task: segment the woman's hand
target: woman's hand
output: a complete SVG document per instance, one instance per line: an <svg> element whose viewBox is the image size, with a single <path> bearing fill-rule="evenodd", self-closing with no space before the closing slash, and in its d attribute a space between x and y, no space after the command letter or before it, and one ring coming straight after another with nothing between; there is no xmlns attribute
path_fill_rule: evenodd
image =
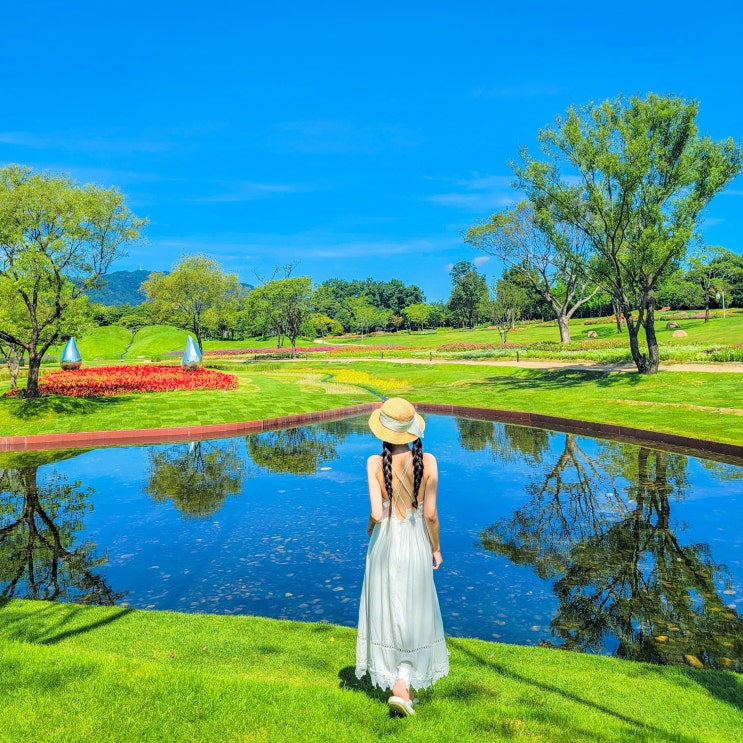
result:
<svg viewBox="0 0 743 743"><path fill-rule="evenodd" d="M437 550L432 553L432 559L433 569L436 570L439 568L443 561L443 558L440 550Z"/></svg>

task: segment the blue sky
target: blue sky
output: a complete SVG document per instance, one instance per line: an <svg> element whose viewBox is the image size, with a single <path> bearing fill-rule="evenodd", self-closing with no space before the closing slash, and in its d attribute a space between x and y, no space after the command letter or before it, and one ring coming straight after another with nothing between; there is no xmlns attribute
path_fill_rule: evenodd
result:
<svg viewBox="0 0 743 743"><path fill-rule="evenodd" d="M735 2L531 2L492 1L426 2L188 2L121 0L112 2L55 2L9 3L3 10L4 35L0 50L0 164L21 163L122 190L133 212L150 220L143 240L112 268L168 270L181 255L207 251L248 284L271 276L274 266L295 262L294 275L310 275L318 283L330 277L398 279L421 286L429 302L449 297L448 268L458 260L476 260L491 281L501 269L462 243L463 230L514 200L509 165L523 144L534 150L537 132L570 106L627 94L674 94L700 101L699 128L714 138L743 139L743 67L738 49L743 26L743 3ZM705 213L704 241L743 253L743 178L738 178Z"/></svg>

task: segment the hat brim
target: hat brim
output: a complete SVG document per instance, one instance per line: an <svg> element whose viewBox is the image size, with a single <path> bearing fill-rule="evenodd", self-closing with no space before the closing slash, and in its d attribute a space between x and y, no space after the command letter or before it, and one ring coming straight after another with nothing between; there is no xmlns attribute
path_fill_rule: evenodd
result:
<svg viewBox="0 0 743 743"><path fill-rule="evenodd" d="M376 409L370 416L368 423L370 429L375 437L385 442L393 444L402 444L411 443L420 437L416 434L405 432L398 432L390 430L383 425L380 420L380 415L381 409ZM425 430L425 421L419 414L415 413L416 418L421 432Z"/></svg>

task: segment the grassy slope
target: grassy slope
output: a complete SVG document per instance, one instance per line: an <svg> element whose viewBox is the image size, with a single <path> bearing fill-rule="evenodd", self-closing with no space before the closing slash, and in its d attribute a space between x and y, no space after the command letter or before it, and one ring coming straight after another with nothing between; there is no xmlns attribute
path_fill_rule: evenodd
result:
<svg viewBox="0 0 743 743"><path fill-rule="evenodd" d="M388 739L418 741L593 741L673 741L681 743L712 741L743 741L743 679L731 673L651 666L608 658L450 638L451 674L422 696L417 716L404 720L389 718L383 695L354 680L355 630L330 625L294 623L250 617L220 617L14 601L0 605L0 697L3 701L0 741L315 741L375 741Z"/></svg>
<svg viewBox="0 0 743 743"><path fill-rule="evenodd" d="M376 361L356 362L306 362L253 365L247 371L235 365L240 381L238 390L159 393L87 400L59 397L42 398L38 400L0 399L0 435L13 435L205 424L241 421L340 407L378 399L375 394L406 396L415 401L519 410L636 427L731 443L743 444L743 387L740 374L722 373L666 372L650 376L621 372L610 373L574 370L534 370L512 367L439 363L425 364L394 364Z"/></svg>

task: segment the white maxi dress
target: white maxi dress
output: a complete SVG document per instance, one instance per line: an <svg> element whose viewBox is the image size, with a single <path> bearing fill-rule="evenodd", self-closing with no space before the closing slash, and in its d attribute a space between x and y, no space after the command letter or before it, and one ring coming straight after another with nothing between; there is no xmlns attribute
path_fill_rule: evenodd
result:
<svg viewBox="0 0 743 743"><path fill-rule="evenodd" d="M418 689L426 688L449 673L449 663L440 608L434 583L431 545L423 513L423 507L412 508L410 467L412 455L402 473L392 472L396 479L392 501L384 500L384 518L374 526L368 548L360 605L356 653L356 676L360 679L368 672L374 685L383 689L391 688L399 677L409 678L409 686ZM408 505L402 520L398 513Z"/></svg>

